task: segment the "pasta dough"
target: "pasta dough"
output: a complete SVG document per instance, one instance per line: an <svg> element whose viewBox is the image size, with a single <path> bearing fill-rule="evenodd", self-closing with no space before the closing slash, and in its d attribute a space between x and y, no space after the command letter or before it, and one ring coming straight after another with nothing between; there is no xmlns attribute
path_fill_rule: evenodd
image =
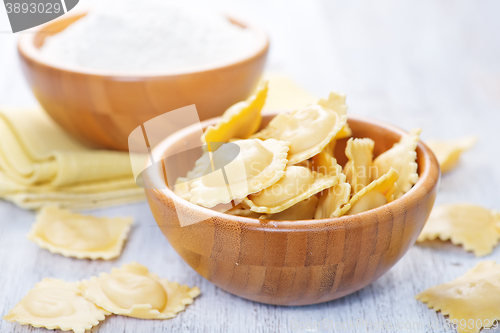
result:
<svg viewBox="0 0 500 333"><path fill-rule="evenodd" d="M98 277L93 277L88 281L82 281L80 288L84 297L95 304L112 313L132 317L144 319L166 319L175 317L177 313L184 310L186 305L191 304L194 298L200 294L200 290L196 287L190 288L185 285L179 285L178 283L159 278L157 275L150 273L146 267L134 262L128 265L124 265L120 268L115 268L109 273L103 273Z"/></svg>
<svg viewBox="0 0 500 333"><path fill-rule="evenodd" d="M23 325L29 324L35 327L44 327L48 329L60 329L65 331L72 330L76 333L83 333L88 330L97 325L110 313L98 307L93 303L84 298L80 293L79 288L79 282L75 282L71 283L56 279L45 279L35 285L35 288L28 292L28 293L3 319L9 322L17 322Z"/></svg>
<svg viewBox="0 0 500 333"><path fill-rule="evenodd" d="M444 141L430 140L426 142L436 156L440 165L442 173L446 173L455 168L458 162L460 157L463 152L471 149L475 145L477 141L477 137L467 137L458 140L450 141Z"/></svg>
<svg viewBox="0 0 500 333"><path fill-rule="evenodd" d="M265 103L268 89L268 85L267 81L264 81L255 94L250 97L245 101L237 103L225 111L220 120L215 126L209 126L206 130L202 138L203 143L222 142L229 142L230 139L245 139L256 132L259 128L262 120L261 111Z"/></svg>
<svg viewBox="0 0 500 333"><path fill-rule="evenodd" d="M450 322L457 322L457 331L460 333L478 333L482 327L487 328L493 326L495 320L500 320L500 266L493 261L482 261L463 275L452 281L447 283L432 287L418 294L415 298L427 304L428 308L434 308L435 311L441 311L442 315L449 315Z"/></svg>
<svg viewBox="0 0 500 333"><path fill-rule="evenodd" d="M418 166L416 162L416 148L418 144L421 129L412 129L409 133L405 135L390 149L380 155L374 160L373 165L377 167L379 174L386 174L390 168L394 168L399 173L399 178L396 185L397 187L394 197L396 199L400 197L405 193L409 191L414 184L418 181L418 174L417 172Z"/></svg>
<svg viewBox="0 0 500 333"><path fill-rule="evenodd" d="M461 244L468 251L473 251L476 256L483 256L489 254L498 243L500 239L500 213L488 210L482 207L466 204L451 204L434 207L427 222L418 238L419 242L438 238L444 241L449 240L456 245Z"/></svg>
<svg viewBox="0 0 500 333"><path fill-rule="evenodd" d="M255 193L274 184L283 176L287 161L287 153L290 143L273 139L263 141L259 139L236 140L231 144L223 145L212 154L213 164L224 167L212 172L212 166L208 167L203 176L192 183L191 198L191 202L206 207L212 207L220 203L227 203L234 199L246 197L248 194ZM226 157L235 154L228 150L234 149L234 145L238 145L240 149L238 156L231 162L225 164Z"/></svg>
<svg viewBox="0 0 500 333"><path fill-rule="evenodd" d="M133 222L132 218L116 218L96 217L88 215L83 215L60 209L53 206L46 207L37 215L37 219L28 235L28 239L36 243L41 247L48 250L53 253L57 253L69 257L97 259L103 259L108 260L117 257L120 253L126 238Z"/></svg>
<svg viewBox="0 0 500 333"><path fill-rule="evenodd" d="M338 182L338 178L317 173L305 167L295 166L289 166L285 171L285 175L274 185L258 193L253 194L244 199L245 203L249 206L251 210L260 213L273 214L281 212L289 208L299 202L308 198L325 189L333 186Z"/></svg>

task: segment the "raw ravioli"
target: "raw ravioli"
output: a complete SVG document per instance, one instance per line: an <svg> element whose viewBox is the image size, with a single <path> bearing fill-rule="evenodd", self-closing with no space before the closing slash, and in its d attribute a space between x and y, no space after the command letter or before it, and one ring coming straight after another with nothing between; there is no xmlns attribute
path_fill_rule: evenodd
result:
<svg viewBox="0 0 500 333"><path fill-rule="evenodd" d="M192 186L190 202L209 208L221 203L227 203L235 199L241 199L252 193L256 193L274 184L283 176L287 161L287 153L290 143L273 139L263 141L259 139L236 140L232 144L223 145L212 154L213 166L220 165L224 167L212 171L212 166L208 167L203 176L194 181L191 185ZM235 155L230 150L234 149L235 145L239 146L240 150L236 158L228 163L226 163L227 156Z"/></svg>
<svg viewBox="0 0 500 333"><path fill-rule="evenodd" d="M268 214L275 214L281 212L327 188L331 187L338 182L338 177L326 176L322 174L311 171L307 167L293 166L288 166L285 171L285 175L274 185L260 192L250 195L244 199L245 203L249 206L252 211Z"/></svg>
<svg viewBox="0 0 500 333"><path fill-rule="evenodd" d="M451 323L457 323L457 331L460 333L478 333L482 327L487 328L493 326L496 320L500 320L500 266L493 261L484 261L479 263L460 277L450 282L432 287L418 294L415 298L427 304L428 307L441 312L442 315L448 315Z"/></svg>
<svg viewBox="0 0 500 333"><path fill-rule="evenodd" d="M64 331L72 330L76 333L83 333L88 330L97 325L110 313L98 307L93 303L84 298L80 293L79 286L79 282L72 283L56 279L44 279L36 284L34 289L30 290L28 293L3 319L9 322L17 322L23 325L29 324L35 327L43 327L49 329L60 329Z"/></svg>
<svg viewBox="0 0 500 333"><path fill-rule="evenodd" d="M394 198L397 199L410 190L414 184L418 181L418 172L417 174L418 165L416 162L416 148L418 144L421 129L412 129L409 133L405 135L390 149L380 155L374 160L373 164L378 170L379 175L382 174L386 174L390 168L395 168L399 175L397 183L397 189L394 194Z"/></svg>
<svg viewBox="0 0 500 333"><path fill-rule="evenodd" d="M397 172L395 169L391 168L387 173L364 188L352 197L346 205L337 209L332 215L338 217L346 214L351 215L359 213L373 209L383 205L393 200L393 195L396 190L396 183L399 177Z"/></svg>
<svg viewBox="0 0 500 333"><path fill-rule="evenodd" d="M28 239L36 243L41 247L48 250L53 253L57 253L69 257L96 259L103 259L108 260L119 256L130 229L133 222L132 218L119 218L97 217L89 215L83 215L75 213L52 206L45 208L37 215L37 219L28 235Z"/></svg>
<svg viewBox="0 0 500 333"><path fill-rule="evenodd" d="M477 141L477 137L467 137L462 139L451 141L446 141L430 140L426 142L436 156L440 165L442 174L448 172L455 168L458 163L460 157L462 153L471 149L475 145Z"/></svg>
<svg viewBox="0 0 500 333"><path fill-rule="evenodd" d="M443 241L451 240L453 244L462 245L466 251L473 251L476 256L480 257L491 253L500 239L500 213L486 209L482 207L468 204L448 204L434 207L427 222L418 238L419 242L438 238Z"/></svg>
<svg viewBox="0 0 500 333"><path fill-rule="evenodd" d="M203 135L202 142L209 144L213 142L229 142L230 139L245 139L256 132L259 128L262 120L261 111L265 103L268 89L268 84L265 80L258 89L256 93L250 97L245 101L237 103L225 111L220 120L215 126L209 126Z"/></svg>
<svg viewBox="0 0 500 333"><path fill-rule="evenodd" d="M152 273L143 265L134 262L119 268L115 268L109 273L102 273L97 277L82 281L80 288L84 297L99 306L115 314L144 319L166 319L175 317L177 313L184 310L186 305L191 304L194 298L200 294L200 290L196 287L193 288L163 279Z"/></svg>

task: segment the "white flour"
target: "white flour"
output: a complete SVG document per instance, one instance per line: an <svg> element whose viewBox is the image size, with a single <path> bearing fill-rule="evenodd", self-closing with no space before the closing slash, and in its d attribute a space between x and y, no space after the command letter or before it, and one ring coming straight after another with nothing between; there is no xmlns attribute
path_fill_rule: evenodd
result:
<svg viewBox="0 0 500 333"><path fill-rule="evenodd" d="M165 73L192 69L238 59L256 47L256 37L253 32L230 23L223 15L195 7L191 8L163 0L122 1L102 1L101 5L60 33L46 39L41 49L43 55L46 59L63 65L78 66L102 70L125 72L161 72Z"/></svg>

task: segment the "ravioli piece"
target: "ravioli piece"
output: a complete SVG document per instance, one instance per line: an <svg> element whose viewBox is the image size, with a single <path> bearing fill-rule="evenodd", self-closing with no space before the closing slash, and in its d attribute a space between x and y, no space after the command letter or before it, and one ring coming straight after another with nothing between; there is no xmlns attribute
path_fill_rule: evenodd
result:
<svg viewBox="0 0 500 333"><path fill-rule="evenodd" d="M367 138L358 139L360 138L352 138L348 140L345 152L349 160L345 167L345 172L353 194L357 193L371 182L371 178L373 159L374 140Z"/></svg>
<svg viewBox="0 0 500 333"><path fill-rule="evenodd" d="M229 142L230 139L245 139L256 132L257 132L261 124L262 119L261 112L266 100L268 88L268 81L263 81L255 94L250 97L245 101L241 102L235 104L225 111L220 120L215 126L209 126L205 131L202 138L202 142L210 144L212 142Z"/></svg>
<svg viewBox="0 0 500 333"><path fill-rule="evenodd" d="M391 168L387 173L378 179L372 182L357 193L350 199L348 203L341 207L337 208L333 215L335 217L339 217L345 215L352 215L370 210L381 206L393 200L393 195L397 189L396 183L399 177L397 172L395 169Z"/></svg>
<svg viewBox="0 0 500 333"><path fill-rule="evenodd" d="M322 151L335 137L347 122L347 115L340 115L331 109L318 105L312 105L300 110L294 111L289 114L283 113L279 114L260 132L256 133L253 137L258 138L273 138L290 142L290 149L288 157L288 165L293 165L306 160Z"/></svg>
<svg viewBox="0 0 500 333"><path fill-rule="evenodd" d="M94 259L103 259L108 260L119 256L130 229L133 222L132 218L117 218L97 217L89 215L83 215L75 213L52 206L50 206L41 210L27 237L41 247L48 250L53 253L57 253L67 257L75 257L81 259L85 258Z"/></svg>
<svg viewBox="0 0 500 333"><path fill-rule="evenodd" d="M477 137L472 136L452 141L446 141L430 140L426 142L436 156L440 165L442 173L446 173L455 168L457 164L462 153L471 149L475 145L477 141Z"/></svg>
<svg viewBox="0 0 500 333"><path fill-rule="evenodd" d="M175 183L174 188L174 193L180 197L184 199L189 201L191 197L192 182L197 178L200 178L204 173L207 168L211 165L210 152L206 150L202 155L195 163L194 168L186 173L186 177L178 177Z"/></svg>
<svg viewBox="0 0 500 333"><path fill-rule="evenodd" d="M500 266L493 261L482 261L468 271L462 276L450 282L429 288L414 297L436 311L441 311L442 315L448 315L451 323L457 323L457 331L460 333L478 333L482 327L487 328L492 327L496 320L500 320Z"/></svg>
<svg viewBox="0 0 500 333"><path fill-rule="evenodd" d="M335 140L321 152L313 157L314 169L315 171L332 176L338 177L338 183L324 191L320 195L318 204L314 216L315 219L329 218L333 217L333 213L339 208L344 205L349 201L351 192L351 185L346 182L346 177L342 171L342 167L337 162L333 155L333 151Z"/></svg>
<svg viewBox="0 0 500 333"><path fill-rule="evenodd" d="M419 242L438 238L443 241L451 240L454 245L462 245L466 251L473 251L476 256L480 257L491 253L500 239L500 213L486 209L482 207L468 204L449 204L435 207L432 211L428 220L418 238Z"/></svg>
<svg viewBox="0 0 500 333"><path fill-rule="evenodd" d="M281 212L275 214L265 215L260 216L259 219L264 220L276 220L280 221L287 220L306 220L313 219L316 209L318 202L318 197L314 195L302 201Z"/></svg>
<svg viewBox="0 0 500 333"><path fill-rule="evenodd" d="M311 165L310 168L314 171L327 175L336 176L340 175L342 172L342 168L337 162L333 154L336 143L336 140L332 140L320 153L312 157Z"/></svg>
<svg viewBox="0 0 500 333"><path fill-rule="evenodd" d="M290 166L286 168L284 176L275 184L257 193L249 195L244 201L250 208L254 212L269 214L275 214L281 212L327 188L331 187L339 182L337 177L328 176L312 171L305 167L295 166Z"/></svg>
<svg viewBox="0 0 500 333"><path fill-rule="evenodd" d="M79 288L79 282L72 283L56 279L44 279L36 284L34 289L30 290L26 296L11 310L2 318L9 322L17 322L22 325L30 325L34 327L43 327L49 329L60 329L64 331L72 330L76 333L83 333L88 330L97 325L110 313L98 307L93 303L84 298L80 293Z"/></svg>
<svg viewBox="0 0 500 333"><path fill-rule="evenodd" d="M192 181L188 180L188 178L186 177L178 177L176 181L174 189L174 193L176 194L180 197L186 200L190 200L191 196L190 194L191 186Z"/></svg>
<svg viewBox="0 0 500 333"><path fill-rule="evenodd" d="M416 162L416 148L418 144L421 129L417 128L418 129L413 129L407 134L402 136L399 142L397 143L390 149L380 155L374 160L373 164L378 170L378 174L386 174L390 168L395 168L399 175L397 183L397 189L394 194L394 198L397 199L410 190L415 183L417 182L419 177L417 172L418 166ZM376 174L375 178L379 176Z"/></svg>
<svg viewBox="0 0 500 333"><path fill-rule="evenodd" d="M244 217L253 218L259 219L262 214L261 214L251 211L249 206L247 205L242 201L237 205L231 209L225 212L226 213L232 215L240 216Z"/></svg>
<svg viewBox="0 0 500 333"><path fill-rule="evenodd" d="M201 294L198 287L193 288L163 279L154 274L149 272L148 268L135 262L118 268L114 268L110 273L102 273L97 277L92 277L89 281L85 280L81 282L80 289L84 297L102 308L114 314L144 319L167 319L175 317L177 313L183 311L186 305L191 304L194 298Z"/></svg>
<svg viewBox="0 0 500 333"><path fill-rule="evenodd" d="M346 95L342 93L330 92L328 99L319 99L318 105L326 107L333 110L341 116L347 115L347 106L345 103L346 99ZM347 122L335 136L336 141L337 140L353 136L352 135L352 132Z"/></svg>
<svg viewBox="0 0 500 333"><path fill-rule="evenodd" d="M236 140L230 145L223 145L212 154L213 166L225 166L215 171L209 166L202 177L197 179L191 184L192 188L190 202L209 208L221 203L227 203L235 199L241 199L252 193L256 193L274 184L283 176L287 161L287 153L289 149L289 143L273 139L263 141L259 139ZM230 162L226 162L227 156L235 155L230 151L235 145L239 145L240 151L236 158Z"/></svg>
<svg viewBox="0 0 500 333"><path fill-rule="evenodd" d="M319 201L316 209L314 218L317 219L329 218L334 217L333 213L349 202L351 195L351 185L346 182L346 176L342 172L342 167L336 162L335 158L331 157L329 163L325 161L322 163L328 164L330 171L329 175L336 176L338 177L338 183L332 187L324 191L320 194Z"/></svg>

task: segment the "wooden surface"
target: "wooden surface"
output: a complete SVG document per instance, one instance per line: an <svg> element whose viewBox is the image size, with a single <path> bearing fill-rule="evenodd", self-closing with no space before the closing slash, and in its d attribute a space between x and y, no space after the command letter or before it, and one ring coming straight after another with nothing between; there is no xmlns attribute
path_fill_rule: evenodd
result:
<svg viewBox="0 0 500 333"><path fill-rule="evenodd" d="M173 175L162 168L154 167L148 173L146 183L158 184L147 190L148 201L155 219L172 246L191 267L208 280L223 289L246 299L277 305L309 305L333 300L357 291L375 280L390 269L406 252L413 245L429 215L436 197L439 178L439 168L436 159L427 147L419 144L417 151L420 178L412 190L399 199L369 212L339 218L310 221L290 221L262 223L238 216L217 213L194 205L178 197L170 189L165 189L163 175ZM375 141L375 157L398 142L404 132L363 118L351 117L348 122L354 137L368 137ZM171 156L188 142L198 142L199 134L196 127L190 127L171 136L153 149L153 160L160 161L163 156ZM265 127L275 115L264 115L261 129ZM184 174L191 170L196 157L183 170L176 170ZM337 145L345 148L347 139L338 141ZM214 121L206 121L203 126L213 125ZM176 163L178 169L184 168L181 164Z"/></svg>
<svg viewBox="0 0 500 333"><path fill-rule="evenodd" d="M500 4L497 0L469 1L428 0L411 2L381 0L372 2L350 1L243 1L226 0L215 3L262 26L270 32L272 41L269 69L285 71L313 93L324 95L333 88L347 93L350 113L375 117L408 129L419 126L423 128L423 138L454 138L472 134L479 135L480 140L474 150L466 154L455 171L443 177L437 203L469 202L500 210L499 130L500 116L500 23L498 19ZM4 314L18 302L37 281L44 277L54 277L77 280L134 260L149 266L151 270L170 279L200 287L202 294L186 312L169 321L144 321L130 318L110 317L92 332L260 332L331 332L331 329L305 329L308 322L344 323L347 328L338 332L453 332L445 327L444 317L412 298L420 291L455 278L482 260L500 260L500 247L487 257L477 258L454 245L437 241L415 246L386 274L372 284L350 296L323 304L301 307L284 307L264 305L232 296L203 279L181 260L161 234L146 203L96 211L100 215L134 215L137 221L121 257L111 262L76 260L51 254L28 241L25 236L34 220L34 215L3 202L0 206L0 257L2 296L0 314ZM0 105L31 105L35 102L21 74L15 52L15 36L3 32L0 36ZM0 332L47 332L0 321ZM410 325L411 329L367 329L368 322ZM420 330L414 323L423 323Z"/></svg>
<svg viewBox="0 0 500 333"><path fill-rule="evenodd" d="M168 111L195 104L201 121L216 117L233 104L246 99L253 91L260 80L268 52L269 41L266 35L260 29L254 30L257 37L255 48L244 59L218 67L207 66L204 70L178 74L150 76L132 75L115 75L111 72L84 69L75 71L60 64L52 66L44 59L38 49L49 34L45 31L57 32L62 30L82 16L69 14L68 17L52 22L35 34L23 34L19 46L22 68L39 102L57 123L75 137L98 148L115 149L127 151L129 146L129 134L145 122ZM160 128L154 128L151 132L158 133L162 139L165 132Z"/></svg>

